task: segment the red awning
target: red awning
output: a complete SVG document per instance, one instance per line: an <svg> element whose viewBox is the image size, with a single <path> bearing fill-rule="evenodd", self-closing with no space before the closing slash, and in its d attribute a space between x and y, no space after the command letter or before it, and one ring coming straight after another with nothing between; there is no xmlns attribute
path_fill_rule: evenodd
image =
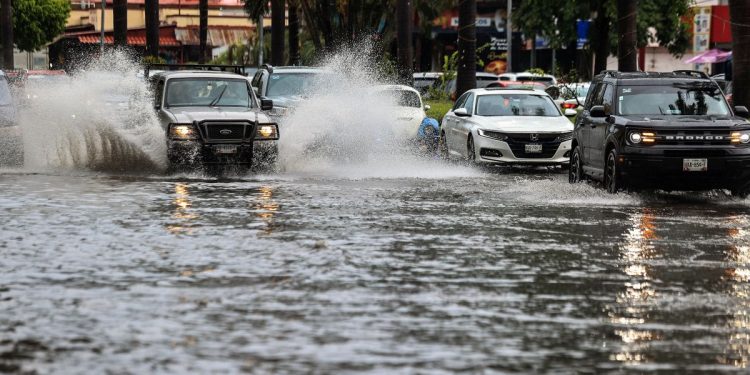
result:
<svg viewBox="0 0 750 375"><path fill-rule="evenodd" d="M159 36L159 46L170 47L176 47L181 46L181 43L173 36ZM146 46L146 40L145 36L139 36L127 35L127 45ZM90 35L82 35L78 36L79 42L86 44L100 44L100 35ZM113 36L111 35L105 35L105 44L113 44L114 40Z"/></svg>

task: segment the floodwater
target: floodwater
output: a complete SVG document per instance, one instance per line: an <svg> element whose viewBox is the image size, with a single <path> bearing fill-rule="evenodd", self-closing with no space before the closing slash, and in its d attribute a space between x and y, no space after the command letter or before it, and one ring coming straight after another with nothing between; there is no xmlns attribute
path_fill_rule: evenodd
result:
<svg viewBox="0 0 750 375"><path fill-rule="evenodd" d="M745 372L750 359L750 206L721 192L673 194L662 193L609 195L593 185L569 185L564 174L542 170L488 170L426 162L418 168L390 175L376 170L357 177L285 172L220 179L197 176L130 175L83 172L57 173L4 170L0 176L0 371L52 373L507 373L685 372Z"/></svg>
<svg viewBox="0 0 750 375"><path fill-rule="evenodd" d="M482 169L415 157L398 143L389 142L392 104L373 101L367 90L376 79L360 71L355 54L334 55L329 66L352 79L328 83L295 110L281 127L279 170L222 178L165 174L164 130L156 120L144 82L136 80L136 65L116 56L56 87L41 88L18 110L24 157L0 171L0 372L77 374L212 373L366 373L389 374L494 373L747 372L750 357L750 203L722 192L607 194L597 186L568 184L566 175L543 169ZM113 70L109 61L123 62Z"/></svg>

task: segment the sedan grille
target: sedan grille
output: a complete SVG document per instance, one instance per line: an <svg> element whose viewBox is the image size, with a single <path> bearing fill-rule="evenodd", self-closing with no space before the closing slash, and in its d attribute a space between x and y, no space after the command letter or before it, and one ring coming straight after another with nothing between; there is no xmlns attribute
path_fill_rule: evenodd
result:
<svg viewBox="0 0 750 375"><path fill-rule="evenodd" d="M508 138L506 141L516 158L551 158L557 151L560 145L564 139L569 138L569 133L507 133ZM526 144L538 144L542 146L542 151L534 153L526 153Z"/></svg>

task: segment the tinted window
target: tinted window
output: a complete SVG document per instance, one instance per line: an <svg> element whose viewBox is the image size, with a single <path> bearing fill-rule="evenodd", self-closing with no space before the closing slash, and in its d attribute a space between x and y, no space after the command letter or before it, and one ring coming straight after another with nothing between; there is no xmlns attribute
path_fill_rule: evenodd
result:
<svg viewBox="0 0 750 375"><path fill-rule="evenodd" d="M473 113L474 95L472 92L467 98L466 102L463 107L464 108L465 108L468 114L472 114Z"/></svg>
<svg viewBox="0 0 750 375"><path fill-rule="evenodd" d="M710 84L700 85L692 83L676 83L672 85L656 86L643 86L619 87L617 92L619 105L619 114L624 115L709 115L726 116L731 113L717 84Z"/></svg>
<svg viewBox="0 0 750 375"><path fill-rule="evenodd" d="M246 80L232 79L192 78L178 78L169 80L167 86L166 99L165 106L218 106L241 107L250 107L252 103Z"/></svg>
<svg viewBox="0 0 750 375"><path fill-rule="evenodd" d="M493 94L479 96L477 100L477 109L476 114L482 116L536 116L555 117L561 115L553 101L547 95L521 94Z"/></svg>
<svg viewBox="0 0 750 375"><path fill-rule="evenodd" d="M318 74L316 73L272 73L268 80L268 85L266 93L266 97L291 96L300 96L310 91Z"/></svg>
<svg viewBox="0 0 750 375"><path fill-rule="evenodd" d="M614 113L614 89L612 85L607 84L603 93L602 104L605 110L605 114L609 115Z"/></svg>

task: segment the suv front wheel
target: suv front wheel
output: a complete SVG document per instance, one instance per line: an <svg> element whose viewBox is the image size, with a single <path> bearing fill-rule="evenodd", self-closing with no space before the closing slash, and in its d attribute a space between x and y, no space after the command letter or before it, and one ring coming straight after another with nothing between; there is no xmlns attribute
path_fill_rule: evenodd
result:
<svg viewBox="0 0 750 375"><path fill-rule="evenodd" d="M619 171L617 167L617 151L613 148L609 153L606 161L604 179L604 185L609 193L614 194L623 189L625 184L622 178L619 174Z"/></svg>
<svg viewBox="0 0 750 375"><path fill-rule="evenodd" d="M569 183L573 184L583 182L584 178L581 158L580 152L580 148L576 146L573 151L571 155L568 173L569 175Z"/></svg>

